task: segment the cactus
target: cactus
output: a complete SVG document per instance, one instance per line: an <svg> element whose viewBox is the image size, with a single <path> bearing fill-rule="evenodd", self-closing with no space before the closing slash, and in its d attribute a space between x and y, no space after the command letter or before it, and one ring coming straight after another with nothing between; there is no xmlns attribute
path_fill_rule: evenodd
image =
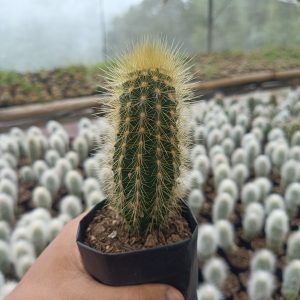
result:
<svg viewBox="0 0 300 300"><path fill-rule="evenodd" d="M41 182L42 186L43 186L49 190L53 198L56 195L60 187L59 174L53 169L49 169L44 172L41 178Z"/></svg>
<svg viewBox="0 0 300 300"><path fill-rule="evenodd" d="M87 208L91 208L92 207L98 203L102 202L106 198L104 194L99 190L94 190L96 191L93 191L87 195L85 203Z"/></svg>
<svg viewBox="0 0 300 300"><path fill-rule="evenodd" d="M274 289L274 280L273 275L268 272L262 271L256 271L252 273L251 274L248 284L248 294L251 300L266 300L271 299Z"/></svg>
<svg viewBox="0 0 300 300"><path fill-rule="evenodd" d="M34 263L35 259L33 256L27 255L25 255L19 258L15 264L16 274L19 279L21 279L25 274L31 266Z"/></svg>
<svg viewBox="0 0 300 300"><path fill-rule="evenodd" d="M83 181L83 179L81 175L78 171L72 170L66 174L65 181L65 185L67 189L70 194L75 195L79 197L81 196L82 187Z"/></svg>
<svg viewBox="0 0 300 300"><path fill-rule="evenodd" d="M192 211L194 215L194 216L198 216L199 213L203 205L205 199L203 193L198 189L193 189L190 193L188 197L188 204Z"/></svg>
<svg viewBox="0 0 300 300"><path fill-rule="evenodd" d="M234 143L231 138L225 138L222 143L222 146L224 150L224 153L229 157L231 157L231 155L233 152L235 147Z"/></svg>
<svg viewBox="0 0 300 300"><path fill-rule="evenodd" d="M203 268L203 276L206 282L207 282L214 285L220 289L223 285L226 279L227 275L227 266L225 262L222 259L213 257L206 262Z"/></svg>
<svg viewBox="0 0 300 300"><path fill-rule="evenodd" d="M268 196L271 191L272 187L272 184L270 180L264 177L260 177L255 179L254 184L255 184L259 187L260 195L259 199L260 201L264 201L264 199Z"/></svg>
<svg viewBox="0 0 300 300"><path fill-rule="evenodd" d="M222 163L218 165L217 166L214 170L214 181L215 187L218 187L221 182L225 179L229 178L230 176L231 171L228 165L224 163Z"/></svg>
<svg viewBox="0 0 300 300"><path fill-rule="evenodd" d="M270 250L266 249L262 249L255 252L255 253L251 260L251 272L253 273L260 270L261 271L265 271L270 273L274 273L276 265L276 260L275 256Z"/></svg>
<svg viewBox="0 0 300 300"><path fill-rule="evenodd" d="M248 165L247 157L246 154L245 150L242 148L237 148L233 153L231 159L233 165L240 164Z"/></svg>
<svg viewBox="0 0 300 300"><path fill-rule="evenodd" d="M4 273L4 274L8 272L10 268L11 259L10 254L10 248L8 244L5 241L1 240L0 241L0 271Z"/></svg>
<svg viewBox="0 0 300 300"><path fill-rule="evenodd" d="M8 162L8 167L15 169L17 168L18 162L17 158L10 153L6 152L5 151L2 155L2 158Z"/></svg>
<svg viewBox="0 0 300 300"><path fill-rule="evenodd" d="M190 190L197 189L201 189L203 184L204 184L204 179L202 173L197 170L192 170L188 176L188 186Z"/></svg>
<svg viewBox="0 0 300 300"><path fill-rule="evenodd" d="M66 196L61 200L60 205L60 212L64 214L68 214L71 218L74 218L79 215L82 211L82 205L80 200L78 197L71 195L67 196Z"/></svg>
<svg viewBox="0 0 300 300"><path fill-rule="evenodd" d="M240 114L238 115L237 116L236 121L236 125L242 126L243 128L247 129L249 125L250 121L248 116L244 114Z"/></svg>
<svg viewBox="0 0 300 300"><path fill-rule="evenodd" d="M1 292L5 283L5 279L3 274L0 270L0 299L2 299L1 296Z"/></svg>
<svg viewBox="0 0 300 300"><path fill-rule="evenodd" d="M0 220L2 220L6 221L12 224L15 218L14 213L14 201L12 197L10 195L0 192Z"/></svg>
<svg viewBox="0 0 300 300"><path fill-rule="evenodd" d="M238 189L236 183L230 179L226 179L222 181L218 188L218 194L225 193L226 193L230 194L234 201L236 201L238 197Z"/></svg>
<svg viewBox="0 0 300 300"><path fill-rule="evenodd" d="M79 158L80 162L82 162L88 157L89 147L88 143L84 137L82 136L78 136L73 140L72 145L72 149L78 153Z"/></svg>
<svg viewBox="0 0 300 300"><path fill-rule="evenodd" d="M284 268L283 277L283 281L281 289L281 293L285 300L298 300L299 298L300 286L300 260L293 260Z"/></svg>
<svg viewBox="0 0 300 300"><path fill-rule="evenodd" d="M0 291L0 299L3 300L1 299L6 299L6 298L13 290L17 285L17 282L13 281L7 281L4 285Z"/></svg>
<svg viewBox="0 0 300 300"><path fill-rule="evenodd" d="M221 154L220 156L215 163L216 166L219 163L223 163L221 162L228 163L228 161L227 157L224 153L224 150L221 145L214 145L209 151L209 156L212 160L213 159L218 155Z"/></svg>
<svg viewBox="0 0 300 300"><path fill-rule="evenodd" d="M14 200L14 205L17 201L18 193L18 189L15 183L14 184L11 180L4 178L0 180L0 193L4 193L8 195Z"/></svg>
<svg viewBox="0 0 300 300"><path fill-rule="evenodd" d="M37 208L36 208L31 212L29 214L29 218L30 222L29 223L33 220L37 220L35 219L41 220L47 223L48 222L51 220L51 216L50 212L46 209L41 207Z"/></svg>
<svg viewBox="0 0 300 300"><path fill-rule="evenodd" d="M48 168L48 167L45 161L41 160L36 160L33 164L33 171L36 178L41 178L43 174Z"/></svg>
<svg viewBox="0 0 300 300"><path fill-rule="evenodd" d="M293 160L289 159L291 160L288 160L282 165L281 170L281 186L282 190L285 190L288 185L293 182L297 182L300 177L300 172L299 167L300 169L300 163L297 161Z"/></svg>
<svg viewBox="0 0 300 300"><path fill-rule="evenodd" d="M199 257L202 258L206 259L213 255L216 252L217 248L217 234L216 230L213 225L209 224L204 224L200 226L199 225L198 231L197 252Z"/></svg>
<svg viewBox="0 0 300 300"><path fill-rule="evenodd" d="M30 241L30 236L28 232L28 228L24 226L25 227L19 227L15 228L15 229L12 233L10 241L11 243L12 244L20 240L23 240Z"/></svg>
<svg viewBox="0 0 300 300"><path fill-rule="evenodd" d="M18 180L16 172L11 168L4 168L0 169L0 180L4 178L9 180L15 184L17 184Z"/></svg>
<svg viewBox="0 0 300 300"><path fill-rule="evenodd" d="M27 240L18 240L11 244L11 250L12 260L15 264L22 256L28 256L35 257L35 250L32 243Z"/></svg>
<svg viewBox="0 0 300 300"><path fill-rule="evenodd" d="M87 177L95 177L95 178L97 177L96 160L93 158L89 158L84 161L84 170Z"/></svg>
<svg viewBox="0 0 300 300"><path fill-rule="evenodd" d="M50 221L49 226L48 237L49 241L51 241L61 232L63 228L65 223L60 219L59 218L55 218Z"/></svg>
<svg viewBox="0 0 300 300"><path fill-rule="evenodd" d="M226 220L219 220L216 224L215 226L217 233L218 244L220 248L221 248L227 253L233 253L237 248L234 239L235 238L233 225L228 221Z"/></svg>
<svg viewBox="0 0 300 300"><path fill-rule="evenodd" d="M78 128L81 129L85 128L88 129L92 126L92 124L91 120L85 117L84 117L80 119L78 123Z"/></svg>
<svg viewBox="0 0 300 300"><path fill-rule="evenodd" d="M36 178L33 170L32 167L28 166L24 166L20 169L19 173L20 181L23 183L29 184L33 184L36 180Z"/></svg>
<svg viewBox="0 0 300 300"><path fill-rule="evenodd" d="M48 240L48 229L46 223L42 220L38 219L34 220L30 223L29 228L30 239L34 246L37 255L38 255L43 251L47 244Z"/></svg>
<svg viewBox="0 0 300 300"><path fill-rule="evenodd" d="M235 203L234 199L232 198L230 194L226 193L220 193L216 198L214 202L213 209L213 221L215 222L222 219L229 219L233 212Z"/></svg>
<svg viewBox="0 0 300 300"><path fill-rule="evenodd" d="M200 286L197 291L197 299L200 300L222 300L223 298L221 293L218 288L217 289L214 285L206 283Z"/></svg>
<svg viewBox="0 0 300 300"><path fill-rule="evenodd" d="M229 138L231 137L231 133L233 129L233 127L228 123L227 123L223 125L221 129L222 129L222 131L224 138Z"/></svg>
<svg viewBox="0 0 300 300"><path fill-rule="evenodd" d="M243 136L245 132L245 130L242 126L238 125L234 126L231 133L231 137L234 142L236 147L239 147L241 145L241 141Z"/></svg>
<svg viewBox="0 0 300 300"><path fill-rule="evenodd" d="M12 138L8 138L3 140L3 144L2 149L3 147L4 152L8 152L9 153L17 159L19 159L20 155L20 152L18 144L16 140L17 139Z"/></svg>
<svg viewBox="0 0 300 300"><path fill-rule="evenodd" d="M40 186L41 187L36 187L33 191L32 202L34 207L43 207L47 209L51 209L52 205L52 197L48 189L44 187Z"/></svg>
<svg viewBox="0 0 300 300"><path fill-rule="evenodd" d="M259 155L261 151L259 142L255 139L252 139L246 144L244 148L245 148L246 156L248 165L251 166L253 163L256 157Z"/></svg>
<svg viewBox="0 0 300 300"><path fill-rule="evenodd" d="M298 232L294 232L289 236L287 246L287 255L289 259L290 260L291 260L295 259L300 260L300 231L296 231Z"/></svg>
<svg viewBox="0 0 300 300"><path fill-rule="evenodd" d="M221 143L223 139L223 135L221 131L218 129L214 129L208 134L207 138L206 143L207 141L207 146L209 149L213 147L213 146Z"/></svg>
<svg viewBox="0 0 300 300"><path fill-rule="evenodd" d="M259 203L251 203L246 207L246 211L244 216L243 219L243 232L246 239L250 241L251 240L258 236L262 231L264 223L264 210L261 204Z"/></svg>
<svg viewBox="0 0 300 300"><path fill-rule="evenodd" d="M70 163L73 169L77 169L79 165L79 156L77 152L73 151L69 151L65 156L65 157Z"/></svg>
<svg viewBox="0 0 300 300"><path fill-rule="evenodd" d="M88 196L91 192L96 191L100 191L100 187L98 181L94 178L88 178L83 181L83 186L82 188L85 199L87 199Z"/></svg>
<svg viewBox="0 0 300 300"><path fill-rule="evenodd" d="M27 141L28 147L29 157L32 163L36 160L40 159L42 156L43 151L39 136L40 135L35 135L31 134L27 136Z"/></svg>
<svg viewBox="0 0 300 300"><path fill-rule="evenodd" d="M201 172L205 180L207 179L210 171L210 162L207 156L205 155L198 155L194 160L193 164L193 168L198 171Z"/></svg>
<svg viewBox="0 0 300 300"><path fill-rule="evenodd" d="M11 231L11 229L8 223L5 221L0 220L0 240L8 241L7 240L9 239Z"/></svg>
<svg viewBox="0 0 300 300"><path fill-rule="evenodd" d="M284 143L281 143L277 144L272 153L272 160L275 166L280 170L281 167L287 159L288 158L289 150L288 146Z"/></svg>
<svg viewBox="0 0 300 300"><path fill-rule="evenodd" d="M256 177L267 177L269 176L272 169L272 167L270 159L265 155L260 155L255 159L254 164L254 169Z"/></svg>
<svg viewBox="0 0 300 300"><path fill-rule="evenodd" d="M241 189L243 185L246 181L249 176L249 170L247 166L243 164L237 164L233 166L231 174L231 179L233 179L236 183L239 188L240 189Z"/></svg>
<svg viewBox="0 0 300 300"><path fill-rule="evenodd" d="M291 216L295 216L297 214L299 206L300 206L300 183L296 182L291 184L287 187L287 188L284 195L285 200L287 209L289 213Z"/></svg>
<svg viewBox="0 0 300 300"><path fill-rule="evenodd" d="M195 144L204 144L206 139L206 131L204 126L198 126L195 128L194 135L194 140Z"/></svg>
<svg viewBox="0 0 300 300"><path fill-rule="evenodd" d="M67 173L71 170L72 170L72 166L70 162L65 158L60 158L56 163L55 168L54 168L60 177L61 181L63 182L65 179Z"/></svg>
<svg viewBox="0 0 300 300"><path fill-rule="evenodd" d="M285 206L284 201L281 195L277 194L270 194L265 200L265 211L268 216L273 210L278 209L285 210Z"/></svg>
<svg viewBox="0 0 300 300"><path fill-rule="evenodd" d="M299 162L300 162L300 146L292 146L294 147L290 148L289 157L289 159L293 159Z"/></svg>
<svg viewBox="0 0 300 300"><path fill-rule="evenodd" d="M47 130L49 134L52 134L56 132L60 129L62 129L62 125L57 121L53 120L51 120L47 122L45 127L46 127Z"/></svg>
<svg viewBox="0 0 300 300"><path fill-rule="evenodd" d="M268 141L280 140L284 138L284 133L282 129L278 128L273 128L273 130L272 128L268 134Z"/></svg>
<svg viewBox="0 0 300 300"><path fill-rule="evenodd" d="M289 226L288 217L285 211L279 209L273 210L266 220L265 230L267 243L268 247L275 251L275 252L279 252L281 251L289 231Z"/></svg>
<svg viewBox="0 0 300 300"><path fill-rule="evenodd" d="M50 167L53 168L56 164L60 157L60 155L56 150L52 149L51 149L47 151L45 155L45 160Z"/></svg>
<svg viewBox="0 0 300 300"><path fill-rule="evenodd" d="M56 134L52 134L50 137L49 142L51 148L57 151L60 155L60 156L64 156L65 154L67 149L66 148L65 142L60 135Z"/></svg>
<svg viewBox="0 0 300 300"><path fill-rule="evenodd" d="M259 201L260 197L260 190L256 183L250 182L243 186L241 193L241 200L244 206L245 207L251 203L254 203Z"/></svg>
<svg viewBox="0 0 300 300"><path fill-rule="evenodd" d="M4 168L10 168L10 164L2 157L0 157L0 170L2 170ZM0 152L1 154L1 150Z"/></svg>
<svg viewBox="0 0 300 300"><path fill-rule="evenodd" d="M291 141L291 146L300 146L300 131L296 131L292 136Z"/></svg>
<svg viewBox="0 0 300 300"><path fill-rule="evenodd" d="M221 164L225 164L229 165L228 159L226 155L223 153L217 153L213 154L213 151L210 152L212 163L212 168L215 169ZM214 148L212 149L216 149L218 148Z"/></svg>
<svg viewBox="0 0 300 300"><path fill-rule="evenodd" d="M56 218L60 221L65 225L72 219L70 215L66 213L62 213Z"/></svg>

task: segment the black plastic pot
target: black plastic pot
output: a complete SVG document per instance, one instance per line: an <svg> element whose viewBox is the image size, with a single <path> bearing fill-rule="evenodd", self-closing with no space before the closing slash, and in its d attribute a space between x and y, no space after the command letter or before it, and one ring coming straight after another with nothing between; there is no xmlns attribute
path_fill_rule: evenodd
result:
<svg viewBox="0 0 300 300"><path fill-rule="evenodd" d="M93 219L97 210L100 210L107 203L104 201L95 206L80 222L77 237L77 243L85 267L88 273L92 275L97 280L105 284L115 286L133 285L149 283L159 283L171 285L180 290L186 300L197 300L196 291L198 280L197 243L197 223L189 208L184 203L182 213L189 224L192 231L192 235L191 239L185 240L172 244L144 250L121 253L104 253L92 248L84 243L86 230Z"/></svg>

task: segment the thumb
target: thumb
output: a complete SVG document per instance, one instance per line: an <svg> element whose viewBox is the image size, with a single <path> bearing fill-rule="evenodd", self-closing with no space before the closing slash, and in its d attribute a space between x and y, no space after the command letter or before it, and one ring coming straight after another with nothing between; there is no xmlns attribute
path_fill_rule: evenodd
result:
<svg viewBox="0 0 300 300"><path fill-rule="evenodd" d="M93 294L89 299L99 299L99 295L101 295L101 299L110 300L184 300L182 294L176 289L170 286L161 284L148 284L131 286L119 287L113 287L101 284L95 282L94 290L90 289Z"/></svg>

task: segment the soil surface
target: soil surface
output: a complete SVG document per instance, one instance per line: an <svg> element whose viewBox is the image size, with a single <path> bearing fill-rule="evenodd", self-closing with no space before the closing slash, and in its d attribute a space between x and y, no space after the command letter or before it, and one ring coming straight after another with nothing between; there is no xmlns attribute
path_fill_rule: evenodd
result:
<svg viewBox="0 0 300 300"><path fill-rule="evenodd" d="M131 233L128 226L120 214L110 206L107 206L97 212L93 220L87 229L85 242L90 246L102 252L109 253L120 253L145 249L171 244L191 238L192 234L191 230L186 220L181 216L171 216L167 225L146 235L139 235Z"/></svg>

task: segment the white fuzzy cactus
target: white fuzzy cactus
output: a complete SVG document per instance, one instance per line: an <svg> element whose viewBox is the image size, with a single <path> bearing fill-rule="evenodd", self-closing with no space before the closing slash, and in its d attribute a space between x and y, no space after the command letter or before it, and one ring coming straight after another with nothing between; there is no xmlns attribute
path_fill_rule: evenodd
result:
<svg viewBox="0 0 300 300"><path fill-rule="evenodd" d="M60 212L64 214L68 214L71 218L74 218L79 215L82 211L82 205L81 201L78 197L71 195L67 196L66 196L61 200L60 205Z"/></svg>
<svg viewBox="0 0 300 300"><path fill-rule="evenodd" d="M282 196L274 193L275 194L270 194L265 200L265 211L268 216L273 210L278 209L285 210L285 204Z"/></svg>
<svg viewBox="0 0 300 300"><path fill-rule="evenodd" d="M235 146L235 145L232 139L230 138L225 138L222 143L222 146L224 150L224 153L229 157L231 157L232 152L233 153Z"/></svg>
<svg viewBox="0 0 300 300"><path fill-rule="evenodd" d="M106 199L105 195L99 190L95 190L88 194L85 200L86 206L88 208L90 208L101 202ZM195 215L196 216L195 212L196 208L191 206L191 209ZM188 204L191 205L190 203Z"/></svg>
<svg viewBox="0 0 300 300"><path fill-rule="evenodd" d="M284 269L283 276L283 280L281 289L281 293L285 300L297 300L299 299L300 287L300 260L292 260Z"/></svg>
<svg viewBox="0 0 300 300"><path fill-rule="evenodd" d="M258 177L268 177L270 174L272 169L272 165L270 160L267 155L261 155L257 156L254 162L254 168L255 176Z"/></svg>
<svg viewBox="0 0 300 300"><path fill-rule="evenodd" d="M203 276L206 282L207 282L214 285L219 288L222 288L227 276L227 266L223 259L213 257L206 262L203 268Z"/></svg>
<svg viewBox="0 0 300 300"><path fill-rule="evenodd" d="M18 240L12 243L11 244L11 250L12 260L15 264L22 256L28 256L35 257L35 250L33 245L30 241L26 240Z"/></svg>
<svg viewBox="0 0 300 300"><path fill-rule="evenodd" d="M248 165L247 157L245 149L241 148L237 148L233 153L231 159L233 165L240 164Z"/></svg>
<svg viewBox="0 0 300 300"><path fill-rule="evenodd" d="M223 135L221 131L218 129L214 129L208 134L207 138L206 143L207 141L207 146L208 148L212 148L213 146L221 143L223 139Z"/></svg>
<svg viewBox="0 0 300 300"><path fill-rule="evenodd" d="M241 189L243 185L246 181L249 176L249 170L247 166L243 164L238 164L234 165L231 171L231 179L235 181L239 189Z"/></svg>
<svg viewBox="0 0 300 300"><path fill-rule="evenodd" d="M33 191L32 199L32 203L34 207L42 207L47 209L51 209L52 205L52 198L51 194L48 189L42 186L38 186L40 187L36 187Z"/></svg>
<svg viewBox="0 0 300 300"><path fill-rule="evenodd" d="M65 142L62 137L59 134L55 133L57 134L52 134L49 139L49 143L51 148L57 151L60 155L60 156L64 156L66 152L66 146Z"/></svg>
<svg viewBox="0 0 300 300"><path fill-rule="evenodd" d="M218 194L225 193L229 193L235 202L238 198L238 189L236 184L233 180L229 179L224 179L220 184L218 188Z"/></svg>
<svg viewBox="0 0 300 300"><path fill-rule="evenodd" d="M13 231L10 240L11 244L12 244L20 240L23 240L30 241L30 235L28 231L28 228L24 226L16 227Z"/></svg>
<svg viewBox="0 0 300 300"><path fill-rule="evenodd" d="M270 193L272 189L272 183L268 178L264 177L259 177L255 179L254 183L259 187L260 193L260 201L264 201L266 198Z"/></svg>
<svg viewBox="0 0 300 300"><path fill-rule="evenodd" d="M60 187L60 178L58 172L54 169L49 169L44 172L41 178L41 182L42 186L43 186L49 190L53 198L54 197L55 197Z"/></svg>
<svg viewBox="0 0 300 300"><path fill-rule="evenodd" d="M46 224L43 220L36 219L31 222L29 226L29 230L30 238L31 241L34 246L37 256L38 255L43 251L47 244L48 240L48 228Z"/></svg>
<svg viewBox="0 0 300 300"><path fill-rule="evenodd" d="M202 174L206 181L210 172L210 162L207 156L205 155L199 155L194 159L193 164L193 168L197 170L202 173Z"/></svg>
<svg viewBox="0 0 300 300"><path fill-rule="evenodd" d="M55 168L54 168L60 177L61 181L63 182L65 179L67 173L72 170L72 166L70 162L65 158L60 158L56 163Z"/></svg>
<svg viewBox="0 0 300 300"><path fill-rule="evenodd" d="M288 158L289 150L288 146L284 143L281 143L277 144L272 153L272 160L275 166L280 170L281 167L287 159Z"/></svg>
<svg viewBox="0 0 300 300"><path fill-rule="evenodd" d="M78 128L81 129L85 128L87 129L91 128L92 124L91 120L85 117L84 117L80 119L78 123Z"/></svg>
<svg viewBox="0 0 300 300"><path fill-rule="evenodd" d="M84 171L87 177L95 177L96 179L97 175L96 160L93 158L89 158L85 160L83 165L84 167Z"/></svg>
<svg viewBox="0 0 300 300"><path fill-rule="evenodd" d="M73 150L77 152L79 156L80 161L83 162L88 156L89 151L89 147L88 143L84 137L82 136L77 136L73 141L72 146Z"/></svg>
<svg viewBox="0 0 300 300"><path fill-rule="evenodd" d="M39 135L29 134L27 137L28 151L29 157L32 163L33 162L41 158L42 156L43 151Z"/></svg>
<svg viewBox="0 0 300 300"><path fill-rule="evenodd" d="M17 201L18 193L18 189L16 183L15 183L8 179L4 178L0 180L0 193L4 193L8 195L13 199L14 203L14 205Z"/></svg>
<svg viewBox="0 0 300 300"><path fill-rule="evenodd" d="M268 272L264 271L256 271L252 273L251 274L248 284L248 294L251 300L266 300L271 299L274 289L274 280L273 275Z"/></svg>
<svg viewBox="0 0 300 300"><path fill-rule="evenodd" d="M15 184L17 184L18 180L16 172L11 168L4 168L0 169L0 180L5 178L6 179L10 180L11 181Z"/></svg>
<svg viewBox="0 0 300 300"><path fill-rule="evenodd" d="M230 177L231 171L230 167L226 163L222 163L218 165L217 165L215 169L214 170L214 181L215 187L218 187L221 182L226 179Z"/></svg>
<svg viewBox="0 0 300 300"><path fill-rule="evenodd" d="M201 189L203 184L204 184L204 179L202 173L197 170L192 170L189 174L187 179L188 181L188 183L187 183L190 190L197 189Z"/></svg>
<svg viewBox="0 0 300 300"><path fill-rule="evenodd" d="M289 155L289 159L293 159L298 161L299 163L300 161L300 146L292 146L294 147L290 148Z"/></svg>
<svg viewBox="0 0 300 300"><path fill-rule="evenodd" d="M294 146L300 146L300 131L296 131L293 135L291 139L291 145Z"/></svg>
<svg viewBox="0 0 300 300"><path fill-rule="evenodd" d="M56 218L54 219L53 219L49 222L48 237L49 241L52 241L62 230L65 224L62 219Z"/></svg>
<svg viewBox="0 0 300 300"><path fill-rule="evenodd" d="M58 131L58 130L63 128L61 124L57 121L55 120L51 120L47 122L45 127L46 127L47 130L49 134L52 134Z"/></svg>
<svg viewBox="0 0 300 300"><path fill-rule="evenodd" d="M294 182L297 182L300 178L300 162L290 159L285 162L284 163L281 168L281 186L282 190L285 190L288 185Z"/></svg>
<svg viewBox="0 0 300 300"><path fill-rule="evenodd" d="M213 153L213 151L211 151L210 154L212 164L212 168L215 170L220 164L225 164L229 165L229 162L227 156L223 153ZM218 149L216 145L214 149Z"/></svg>
<svg viewBox="0 0 300 300"><path fill-rule="evenodd" d="M11 231L10 225L5 221L0 220L0 240L4 240L7 241L9 239Z"/></svg>
<svg viewBox="0 0 300 300"><path fill-rule="evenodd" d="M4 168L10 168L10 164L2 157L0 157L0 170L2 170ZM1 150L0 152L1 154Z"/></svg>
<svg viewBox="0 0 300 300"><path fill-rule="evenodd" d="M56 164L60 157L60 155L57 151L53 149L49 149L46 153L45 156L45 160L50 167L53 168Z"/></svg>
<svg viewBox="0 0 300 300"><path fill-rule="evenodd" d="M41 220L47 223L48 222L51 220L51 216L50 211L44 208L40 207L35 209L29 213L29 223L33 220L37 220L35 219Z"/></svg>
<svg viewBox="0 0 300 300"><path fill-rule="evenodd" d="M73 151L69 151L65 156L65 157L70 163L73 169L74 169L78 168L79 164L79 156L77 152Z"/></svg>
<svg viewBox="0 0 300 300"><path fill-rule="evenodd" d="M241 200L244 206L245 207L251 203L254 203L259 201L260 197L260 190L256 183L250 182L243 186L241 193Z"/></svg>
<svg viewBox="0 0 300 300"><path fill-rule="evenodd" d="M223 298L221 293L218 288L217 289L214 285L206 283L200 286L197 291L197 299L200 300L222 300Z"/></svg>
<svg viewBox="0 0 300 300"><path fill-rule="evenodd" d="M65 185L67 189L70 194L75 195L80 197L81 196L83 181L82 175L77 171L73 170L71 170L66 174L65 181Z"/></svg>
<svg viewBox="0 0 300 300"><path fill-rule="evenodd" d="M206 140L206 130L204 126L197 126L194 131L194 138L195 144L204 144Z"/></svg>
<svg viewBox="0 0 300 300"><path fill-rule="evenodd" d="M261 153L260 144L256 139L252 139L251 141L247 142L245 146L244 146L246 154L247 162L249 166L252 166L254 161L255 161L255 158Z"/></svg>
<svg viewBox="0 0 300 300"><path fill-rule="evenodd" d="M273 128L273 130L272 128L268 134L268 141L271 141L284 139L284 133L282 129L278 128Z"/></svg>
<svg viewBox="0 0 300 300"><path fill-rule="evenodd" d="M34 174L36 178L41 178L41 177L45 171L49 169L47 163L45 161L41 160L37 160L33 163L32 167L33 167Z"/></svg>
<svg viewBox="0 0 300 300"><path fill-rule="evenodd" d="M201 190L197 189L193 189L189 194L188 199L188 204L192 211L194 215L194 216L198 216L199 213L203 205L205 199L203 194Z"/></svg>
<svg viewBox="0 0 300 300"><path fill-rule="evenodd" d="M13 222L15 218L14 213L14 201L12 197L10 195L0 192L0 220L3 220L8 222L11 223Z"/></svg>
<svg viewBox="0 0 300 300"><path fill-rule="evenodd" d="M10 268L11 261L10 252L10 248L7 242L0 240L0 271L4 273L4 274L8 272Z"/></svg>
<svg viewBox="0 0 300 300"><path fill-rule="evenodd" d="M14 169L16 169L18 164L18 162L17 158L10 153L6 152L5 151L2 155L2 159L3 157L8 163L8 167L10 167Z"/></svg>
<svg viewBox="0 0 300 300"><path fill-rule="evenodd" d="M300 231L296 231L298 232L294 232L289 236L287 246L287 255L290 261L291 260L296 259L300 260Z"/></svg>
<svg viewBox="0 0 300 300"><path fill-rule="evenodd" d="M234 227L233 226L229 221L225 220L219 220L215 225L215 226L217 233L218 246L223 249L226 253L233 253L237 248L236 244L235 243Z"/></svg>
<svg viewBox="0 0 300 300"><path fill-rule="evenodd" d="M29 269L32 265L34 263L35 259L33 256L28 255L24 255L17 260L15 264L16 274L19 279L21 279Z"/></svg>
<svg viewBox="0 0 300 300"><path fill-rule="evenodd" d="M231 133L231 137L234 142L236 147L240 146L241 145L241 141L243 136L245 132L245 130L242 126L238 125L234 126Z"/></svg>
<svg viewBox="0 0 300 300"><path fill-rule="evenodd" d="M300 206L300 183L296 182L291 184L286 188L286 190L284 195L286 206L288 211L291 216L295 216L297 214L299 206Z"/></svg>
<svg viewBox="0 0 300 300"><path fill-rule="evenodd" d="M199 226L198 231L197 252L199 257L203 259L206 259L210 257L216 252L217 248L217 232L213 225L209 224L204 224Z"/></svg>
<svg viewBox="0 0 300 300"><path fill-rule="evenodd" d="M0 270L0 295L1 295L1 291L5 283L5 278L2 272ZM2 298L0 296L0 298L1 300Z"/></svg>
<svg viewBox="0 0 300 300"><path fill-rule="evenodd" d="M259 270L268 272L273 273L274 273L276 265L276 258L275 256L270 250L266 249L262 249L255 252L255 253L251 260L251 272L254 273L255 271L259 271Z"/></svg>
<svg viewBox="0 0 300 300"><path fill-rule="evenodd" d="M201 155L205 155L206 157L206 150L204 146L202 145L195 145L191 150L190 157L192 162L194 162L194 161L197 157ZM105 157L103 153L101 152L100 151L98 155L98 152L95 156L99 165L102 165L105 160Z"/></svg>
<svg viewBox="0 0 300 300"><path fill-rule="evenodd" d="M250 241L258 236L259 236L262 231L264 223L264 211L263 206L259 203L250 203L246 208L245 215L244 215L242 224L243 226L243 232L246 239Z"/></svg>
<svg viewBox="0 0 300 300"><path fill-rule="evenodd" d="M84 180L82 189L84 194L85 199L87 199L87 197L91 192L96 191L100 191L100 186L98 182L95 178L88 178Z"/></svg>
<svg viewBox="0 0 300 300"><path fill-rule="evenodd" d="M28 166L24 166L20 169L19 173L20 181L23 183L29 184L33 184L36 180L36 178L33 170L32 167Z"/></svg>
<svg viewBox="0 0 300 300"><path fill-rule="evenodd" d="M280 252L281 251L289 231L289 222L288 217L285 211L279 209L273 210L266 220L266 224L265 229L267 243L268 247L276 252Z"/></svg>
<svg viewBox="0 0 300 300"><path fill-rule="evenodd" d="M215 222L222 219L229 219L233 212L235 204L235 202L231 195L227 193L221 193L215 198L213 206L213 221Z"/></svg>

